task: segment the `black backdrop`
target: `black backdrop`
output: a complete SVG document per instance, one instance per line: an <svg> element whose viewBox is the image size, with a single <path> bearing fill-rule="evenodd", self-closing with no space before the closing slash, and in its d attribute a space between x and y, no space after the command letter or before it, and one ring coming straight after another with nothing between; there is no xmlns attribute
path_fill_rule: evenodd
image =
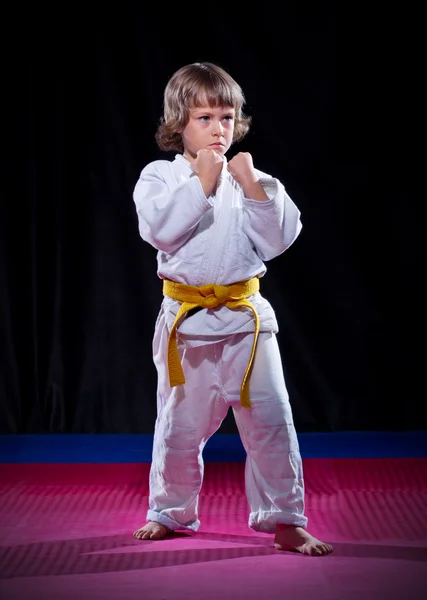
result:
<svg viewBox="0 0 427 600"><path fill-rule="evenodd" d="M276 310L280 326L279 342L298 431L421 429L427 426L420 402L424 394L424 367L421 328L423 309L423 223L418 213L418 194L410 195L404 130L411 120L407 83L410 77L404 51L409 55L406 30L387 47L370 24L372 15L362 11L340 14L333 3L294 4L278 12L245 10L247 21L241 21L237 5L211 6L205 14L197 4L189 7L193 23L189 23L184 4L171 11L123 3L91 17L82 11L26 15L25 24L11 30L4 74L8 107L4 114L0 243L0 433L152 433L154 424L156 377L151 357L151 337L161 298L161 283L156 274L155 251L139 238L132 192L141 169L149 160L171 157L155 148L154 133L161 114L163 88L174 70L197 59L216 62L229 71L243 87L254 126L246 139L231 149L229 158L239 151L251 151L257 168L279 177L302 212L303 233L286 253L270 262L261 288ZM220 432L235 432L234 422L229 414Z"/></svg>

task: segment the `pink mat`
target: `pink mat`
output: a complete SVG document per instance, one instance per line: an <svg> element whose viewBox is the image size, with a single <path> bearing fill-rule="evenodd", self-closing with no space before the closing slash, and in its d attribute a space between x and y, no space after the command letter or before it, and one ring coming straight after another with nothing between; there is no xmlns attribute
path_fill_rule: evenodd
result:
<svg viewBox="0 0 427 600"><path fill-rule="evenodd" d="M261 600L292 599L422 600L427 594L427 459L304 459L309 531L335 546L334 554L326 557L315 558L277 551L272 546L272 536L252 532L247 526L248 509L244 495L243 463L206 463L200 509L201 528L197 534L179 533L161 542L136 541L130 533L143 522L147 506L148 464L7 464L0 465L0 600L35 598L52 599L133 599L147 600L230 599Z"/></svg>

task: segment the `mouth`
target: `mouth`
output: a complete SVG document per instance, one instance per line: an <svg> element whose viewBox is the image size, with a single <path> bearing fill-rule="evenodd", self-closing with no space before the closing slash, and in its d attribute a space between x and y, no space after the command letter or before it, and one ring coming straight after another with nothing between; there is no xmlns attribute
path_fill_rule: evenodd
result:
<svg viewBox="0 0 427 600"><path fill-rule="evenodd" d="M216 142L212 144L210 144L210 147L222 147L225 145L220 142Z"/></svg>

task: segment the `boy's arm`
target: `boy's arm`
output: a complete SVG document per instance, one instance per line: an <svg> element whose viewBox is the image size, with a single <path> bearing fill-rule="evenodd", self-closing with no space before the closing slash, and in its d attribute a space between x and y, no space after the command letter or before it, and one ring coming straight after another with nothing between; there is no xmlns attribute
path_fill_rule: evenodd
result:
<svg viewBox="0 0 427 600"><path fill-rule="evenodd" d="M212 202L206 197L198 177L192 177L172 189L167 184L161 170L170 168L166 161L163 167L162 161L157 161L146 166L142 171L133 193L138 219L139 231L142 238L157 249L169 253L178 249L191 235L206 212L212 208Z"/></svg>
<svg viewBox="0 0 427 600"><path fill-rule="evenodd" d="M243 229L254 245L261 260L270 260L281 254L293 243L300 233L302 226L299 210L287 193L283 185L279 180L270 177L258 171L259 176L253 197L248 197L250 190L246 189L243 202L245 211ZM259 189L260 186L268 199L261 199L261 193Z"/></svg>

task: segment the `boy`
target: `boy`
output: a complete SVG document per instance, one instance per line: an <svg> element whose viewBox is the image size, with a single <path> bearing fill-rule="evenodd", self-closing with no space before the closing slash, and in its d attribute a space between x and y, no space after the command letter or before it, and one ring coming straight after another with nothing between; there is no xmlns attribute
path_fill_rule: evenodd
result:
<svg viewBox="0 0 427 600"><path fill-rule="evenodd" d="M202 448L220 426L231 405L246 453L245 486L250 510L249 525L254 531L273 532L275 548L313 555L325 555L332 551L331 546L318 540L306 531L302 463L276 337L278 326L271 304L259 293L259 283L266 270L265 262L283 253L297 237L301 229L300 213L279 181L255 169L250 153L239 153L228 163L225 157L228 148L248 132L251 120L243 112L244 98L241 88L224 69L210 63L195 63L179 69L166 86L164 97L164 116L155 137L161 150L178 152L173 161L159 160L148 164L142 171L134 192L140 235L157 250L158 275L163 281L164 299L156 322L153 343L153 356L158 375L157 410L150 480L149 510L146 524L133 533L137 539L161 539L176 529L198 530L198 502L203 476Z"/></svg>

